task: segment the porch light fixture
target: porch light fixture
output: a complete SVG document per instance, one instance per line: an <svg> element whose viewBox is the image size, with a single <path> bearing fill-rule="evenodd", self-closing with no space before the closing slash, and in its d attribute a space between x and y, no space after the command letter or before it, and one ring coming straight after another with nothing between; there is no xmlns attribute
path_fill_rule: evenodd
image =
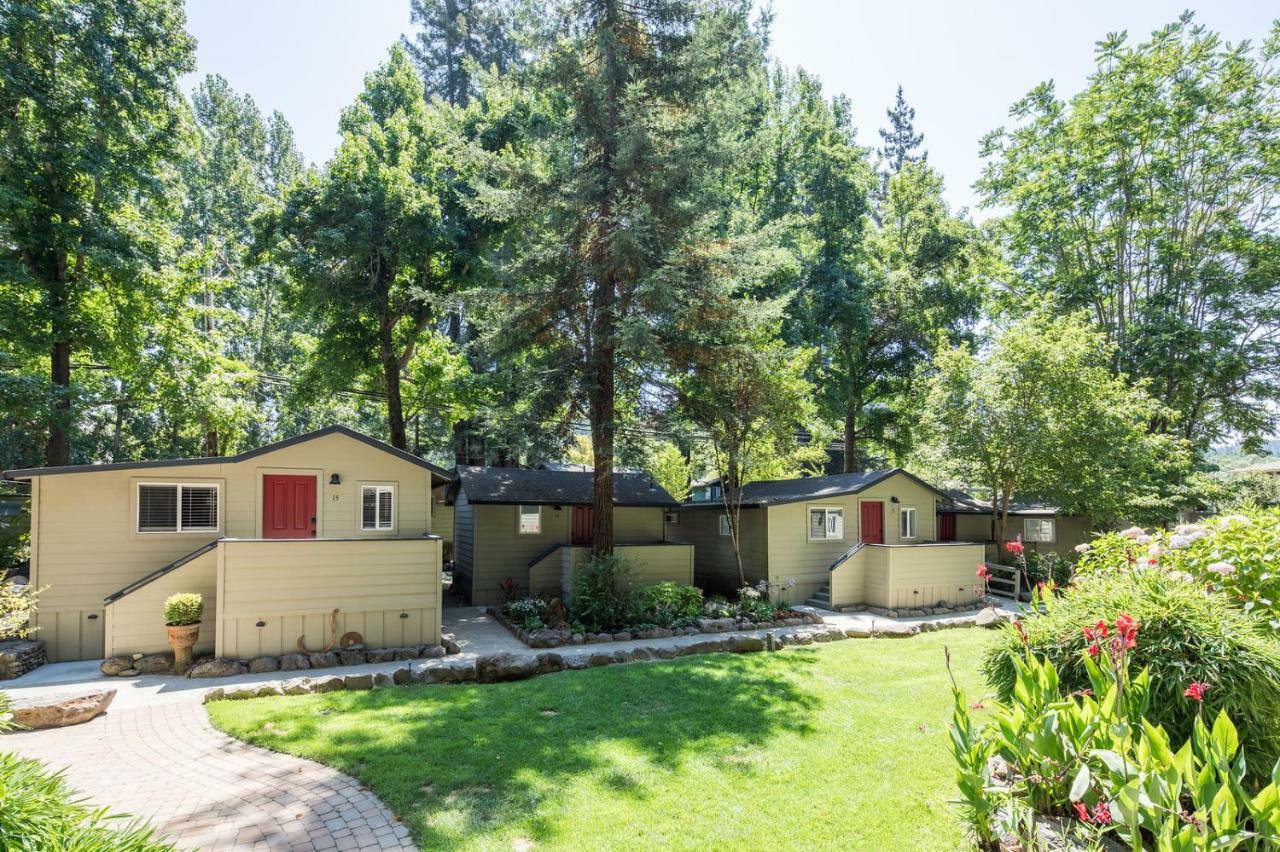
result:
<svg viewBox="0 0 1280 852"><path fill-rule="evenodd" d="M329 484L332 485L341 485L341 478L338 473L334 473L330 475Z"/></svg>
<svg viewBox="0 0 1280 852"><path fill-rule="evenodd" d="M259 628L265 627L266 626L266 622L262 620L258 620L255 626Z"/></svg>
<svg viewBox="0 0 1280 852"><path fill-rule="evenodd" d="M407 612L403 612L398 616L402 619L406 619L409 617Z"/></svg>
<svg viewBox="0 0 1280 852"><path fill-rule="evenodd" d="M896 504L900 503L900 499L896 496L891 496L891 498L890 499L892 503Z"/></svg>

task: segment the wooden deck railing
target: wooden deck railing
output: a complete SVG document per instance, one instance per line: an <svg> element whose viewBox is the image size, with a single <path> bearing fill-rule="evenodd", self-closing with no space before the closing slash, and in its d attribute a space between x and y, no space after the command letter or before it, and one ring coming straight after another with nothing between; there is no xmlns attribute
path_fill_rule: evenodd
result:
<svg viewBox="0 0 1280 852"><path fill-rule="evenodd" d="M1021 591L1022 569L1017 567L988 562L986 564L989 574L987 584L992 594L1018 601Z"/></svg>

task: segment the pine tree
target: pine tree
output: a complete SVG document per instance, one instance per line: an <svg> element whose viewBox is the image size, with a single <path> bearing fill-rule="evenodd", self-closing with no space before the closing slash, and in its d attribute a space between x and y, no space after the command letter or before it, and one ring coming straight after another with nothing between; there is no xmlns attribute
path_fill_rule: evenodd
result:
<svg viewBox="0 0 1280 852"><path fill-rule="evenodd" d="M923 134L915 132L913 124L916 112L905 100L902 86L898 85L894 107L885 111L889 122L889 128L878 130L883 142L881 153L887 164L889 174L897 174L907 162L926 162L928 154L925 150L915 153L923 141Z"/></svg>
<svg viewBox="0 0 1280 852"><path fill-rule="evenodd" d="M402 42L424 79L426 96L439 97L454 106L465 106L477 92L469 64L473 62L482 68L494 67L500 73L506 72L517 60L519 55L513 36L515 6L512 0L410 0L411 21L421 28L413 37L402 36Z"/></svg>

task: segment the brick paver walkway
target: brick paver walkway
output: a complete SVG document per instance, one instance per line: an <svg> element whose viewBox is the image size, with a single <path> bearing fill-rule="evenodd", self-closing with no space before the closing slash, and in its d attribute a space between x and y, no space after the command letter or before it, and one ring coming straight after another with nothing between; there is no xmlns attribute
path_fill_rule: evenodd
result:
<svg viewBox="0 0 1280 852"><path fill-rule="evenodd" d="M56 768L66 767L66 779L95 804L149 820L163 835L183 849L360 850L413 849L408 832L374 795L350 777L316 763L247 745L212 728L201 705L183 702L112 711L83 725L60 729L9 734L0 741L1 748L39 759Z"/></svg>

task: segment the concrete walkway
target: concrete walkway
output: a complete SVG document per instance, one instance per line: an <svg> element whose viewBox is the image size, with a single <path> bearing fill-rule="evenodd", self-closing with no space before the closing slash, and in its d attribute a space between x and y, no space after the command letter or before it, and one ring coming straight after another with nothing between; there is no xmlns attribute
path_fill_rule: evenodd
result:
<svg viewBox="0 0 1280 852"><path fill-rule="evenodd" d="M162 835L182 849L327 850L414 849L406 828L370 792L348 776L320 764L247 745L214 729L198 703L166 701L124 710L112 707L107 714L80 726L4 735L0 747L64 770L71 785L97 805L105 805L113 811L146 818Z"/></svg>

